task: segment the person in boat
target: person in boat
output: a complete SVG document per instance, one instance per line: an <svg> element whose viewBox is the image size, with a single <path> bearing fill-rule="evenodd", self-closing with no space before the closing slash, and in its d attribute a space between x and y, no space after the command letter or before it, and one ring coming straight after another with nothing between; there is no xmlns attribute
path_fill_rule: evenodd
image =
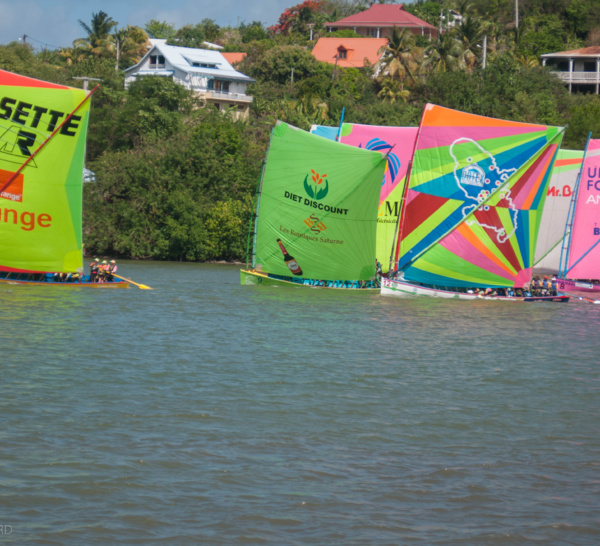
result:
<svg viewBox="0 0 600 546"><path fill-rule="evenodd" d="M98 275L98 282L103 283L106 281L106 280L108 265L106 260L103 260L99 266Z"/></svg>
<svg viewBox="0 0 600 546"><path fill-rule="evenodd" d="M506 290L506 296L509 297L514 297L515 295L515 293L512 287L507 287Z"/></svg>
<svg viewBox="0 0 600 546"><path fill-rule="evenodd" d="M544 276L544 278L541 284L542 284L541 293L542 296L545 296L549 295L551 289L551 285L548 276Z"/></svg>
<svg viewBox="0 0 600 546"><path fill-rule="evenodd" d="M90 264L90 282L97 282L98 280L99 266L99 262L98 258L95 258Z"/></svg>
<svg viewBox="0 0 600 546"><path fill-rule="evenodd" d="M113 282L114 280L114 274L116 273L117 269L116 261L115 260L111 260L107 267L106 274L106 281L109 282Z"/></svg>
<svg viewBox="0 0 600 546"><path fill-rule="evenodd" d="M381 277L383 275L382 271L382 267L380 262L376 259L376 273L378 277Z"/></svg>
<svg viewBox="0 0 600 546"><path fill-rule="evenodd" d="M555 274L552 279L550 284L551 288L551 295L553 296L557 296L558 294L558 280Z"/></svg>
<svg viewBox="0 0 600 546"><path fill-rule="evenodd" d="M528 286L526 284L523 288L523 296L526 297L532 297L532 292Z"/></svg>

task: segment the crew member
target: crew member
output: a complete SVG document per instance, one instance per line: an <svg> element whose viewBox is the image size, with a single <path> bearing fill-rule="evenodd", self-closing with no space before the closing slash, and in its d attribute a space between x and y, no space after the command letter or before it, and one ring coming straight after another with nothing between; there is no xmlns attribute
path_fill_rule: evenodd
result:
<svg viewBox="0 0 600 546"><path fill-rule="evenodd" d="M117 269L116 261L115 260L111 260L107 267L106 276L107 283L108 282L112 282L114 279L114 274L116 273Z"/></svg>
<svg viewBox="0 0 600 546"><path fill-rule="evenodd" d="M93 282L97 282L98 280L99 266L99 262L98 258L95 258L90 264L90 281Z"/></svg>

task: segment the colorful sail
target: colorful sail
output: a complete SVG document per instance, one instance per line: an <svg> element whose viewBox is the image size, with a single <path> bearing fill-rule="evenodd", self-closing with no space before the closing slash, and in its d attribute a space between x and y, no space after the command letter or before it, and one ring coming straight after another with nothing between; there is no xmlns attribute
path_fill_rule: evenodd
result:
<svg viewBox="0 0 600 546"><path fill-rule="evenodd" d="M543 210L535 254L534 268L540 271L557 273L559 269L562 244L571 199L578 176L581 170L584 152L583 151L559 149L556 160L554 164Z"/></svg>
<svg viewBox="0 0 600 546"><path fill-rule="evenodd" d="M85 100L86 91L37 80L0 70L0 269L7 271L73 272L82 267L82 177L89 109L88 100L69 118L70 114Z"/></svg>
<svg viewBox="0 0 600 546"><path fill-rule="evenodd" d="M378 150L386 155L387 162L384 177L382 181L378 212L377 235L377 257L381 263L383 272L387 272L389 268L390 253L395 240L396 228L409 165L413 153L418 127L399 127L377 126L347 123L343 123L340 131L336 128L321 126L313 126L311 130L314 134L335 140L339 136L339 141L345 144L369 150Z"/></svg>
<svg viewBox="0 0 600 546"><path fill-rule="evenodd" d="M367 280L375 275L375 242L378 202L385 165L385 158L381 153L352 147L322 138L278 121L273 130L261 187L255 247L255 268L275 275L313 279L351 281Z"/></svg>
<svg viewBox="0 0 600 546"><path fill-rule="evenodd" d="M600 228L600 139L590 139L584 161L576 197L575 210L571 236L566 277L572 279L598 280L600 276Z"/></svg>
<svg viewBox="0 0 600 546"><path fill-rule="evenodd" d="M423 115L412 166L400 231L401 242L398 265L407 280L436 286L457 287L521 286L530 279L536 240L551 170L565 129L500 120L464 113L428 104Z"/></svg>

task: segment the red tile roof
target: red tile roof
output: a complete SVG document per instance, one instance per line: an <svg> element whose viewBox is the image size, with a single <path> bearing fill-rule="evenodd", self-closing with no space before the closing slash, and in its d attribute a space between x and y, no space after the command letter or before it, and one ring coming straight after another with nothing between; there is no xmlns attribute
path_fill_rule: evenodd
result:
<svg viewBox="0 0 600 546"><path fill-rule="evenodd" d="M551 53L541 55L542 57L546 57L550 56L554 57L559 56L564 56L568 57L575 56L600 56L600 46L590 46L592 47L581 48L581 49Z"/></svg>
<svg viewBox="0 0 600 546"><path fill-rule="evenodd" d="M247 53L243 52L220 52L231 65L235 64L239 62L244 58L246 57Z"/></svg>
<svg viewBox="0 0 600 546"><path fill-rule="evenodd" d="M312 54L318 61L336 64L336 57L341 49L346 50L346 59L337 59L337 66L344 67L364 67L366 58L370 66L375 64L380 58L383 53L378 53L381 48L387 45L388 41L386 38L319 38L312 51Z"/></svg>
<svg viewBox="0 0 600 546"><path fill-rule="evenodd" d="M355 14L332 23L325 23L325 26L337 27L342 26L374 26L387 27L395 26L402 28L420 28L437 29L433 26L406 11L403 4L373 4L370 8L365 11Z"/></svg>

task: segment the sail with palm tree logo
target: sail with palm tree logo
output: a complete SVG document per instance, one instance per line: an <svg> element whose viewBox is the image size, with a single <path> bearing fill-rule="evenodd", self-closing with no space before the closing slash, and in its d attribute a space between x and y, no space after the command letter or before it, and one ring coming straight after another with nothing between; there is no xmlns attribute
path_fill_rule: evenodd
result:
<svg viewBox="0 0 600 546"><path fill-rule="evenodd" d="M381 185L386 165L386 157L379 151L363 149L334 142L278 121L273 130L257 198L256 217L251 227L252 248L249 253L247 269L241 272L242 284L262 284L285 283L342 288L376 288L376 245L377 213Z"/></svg>

